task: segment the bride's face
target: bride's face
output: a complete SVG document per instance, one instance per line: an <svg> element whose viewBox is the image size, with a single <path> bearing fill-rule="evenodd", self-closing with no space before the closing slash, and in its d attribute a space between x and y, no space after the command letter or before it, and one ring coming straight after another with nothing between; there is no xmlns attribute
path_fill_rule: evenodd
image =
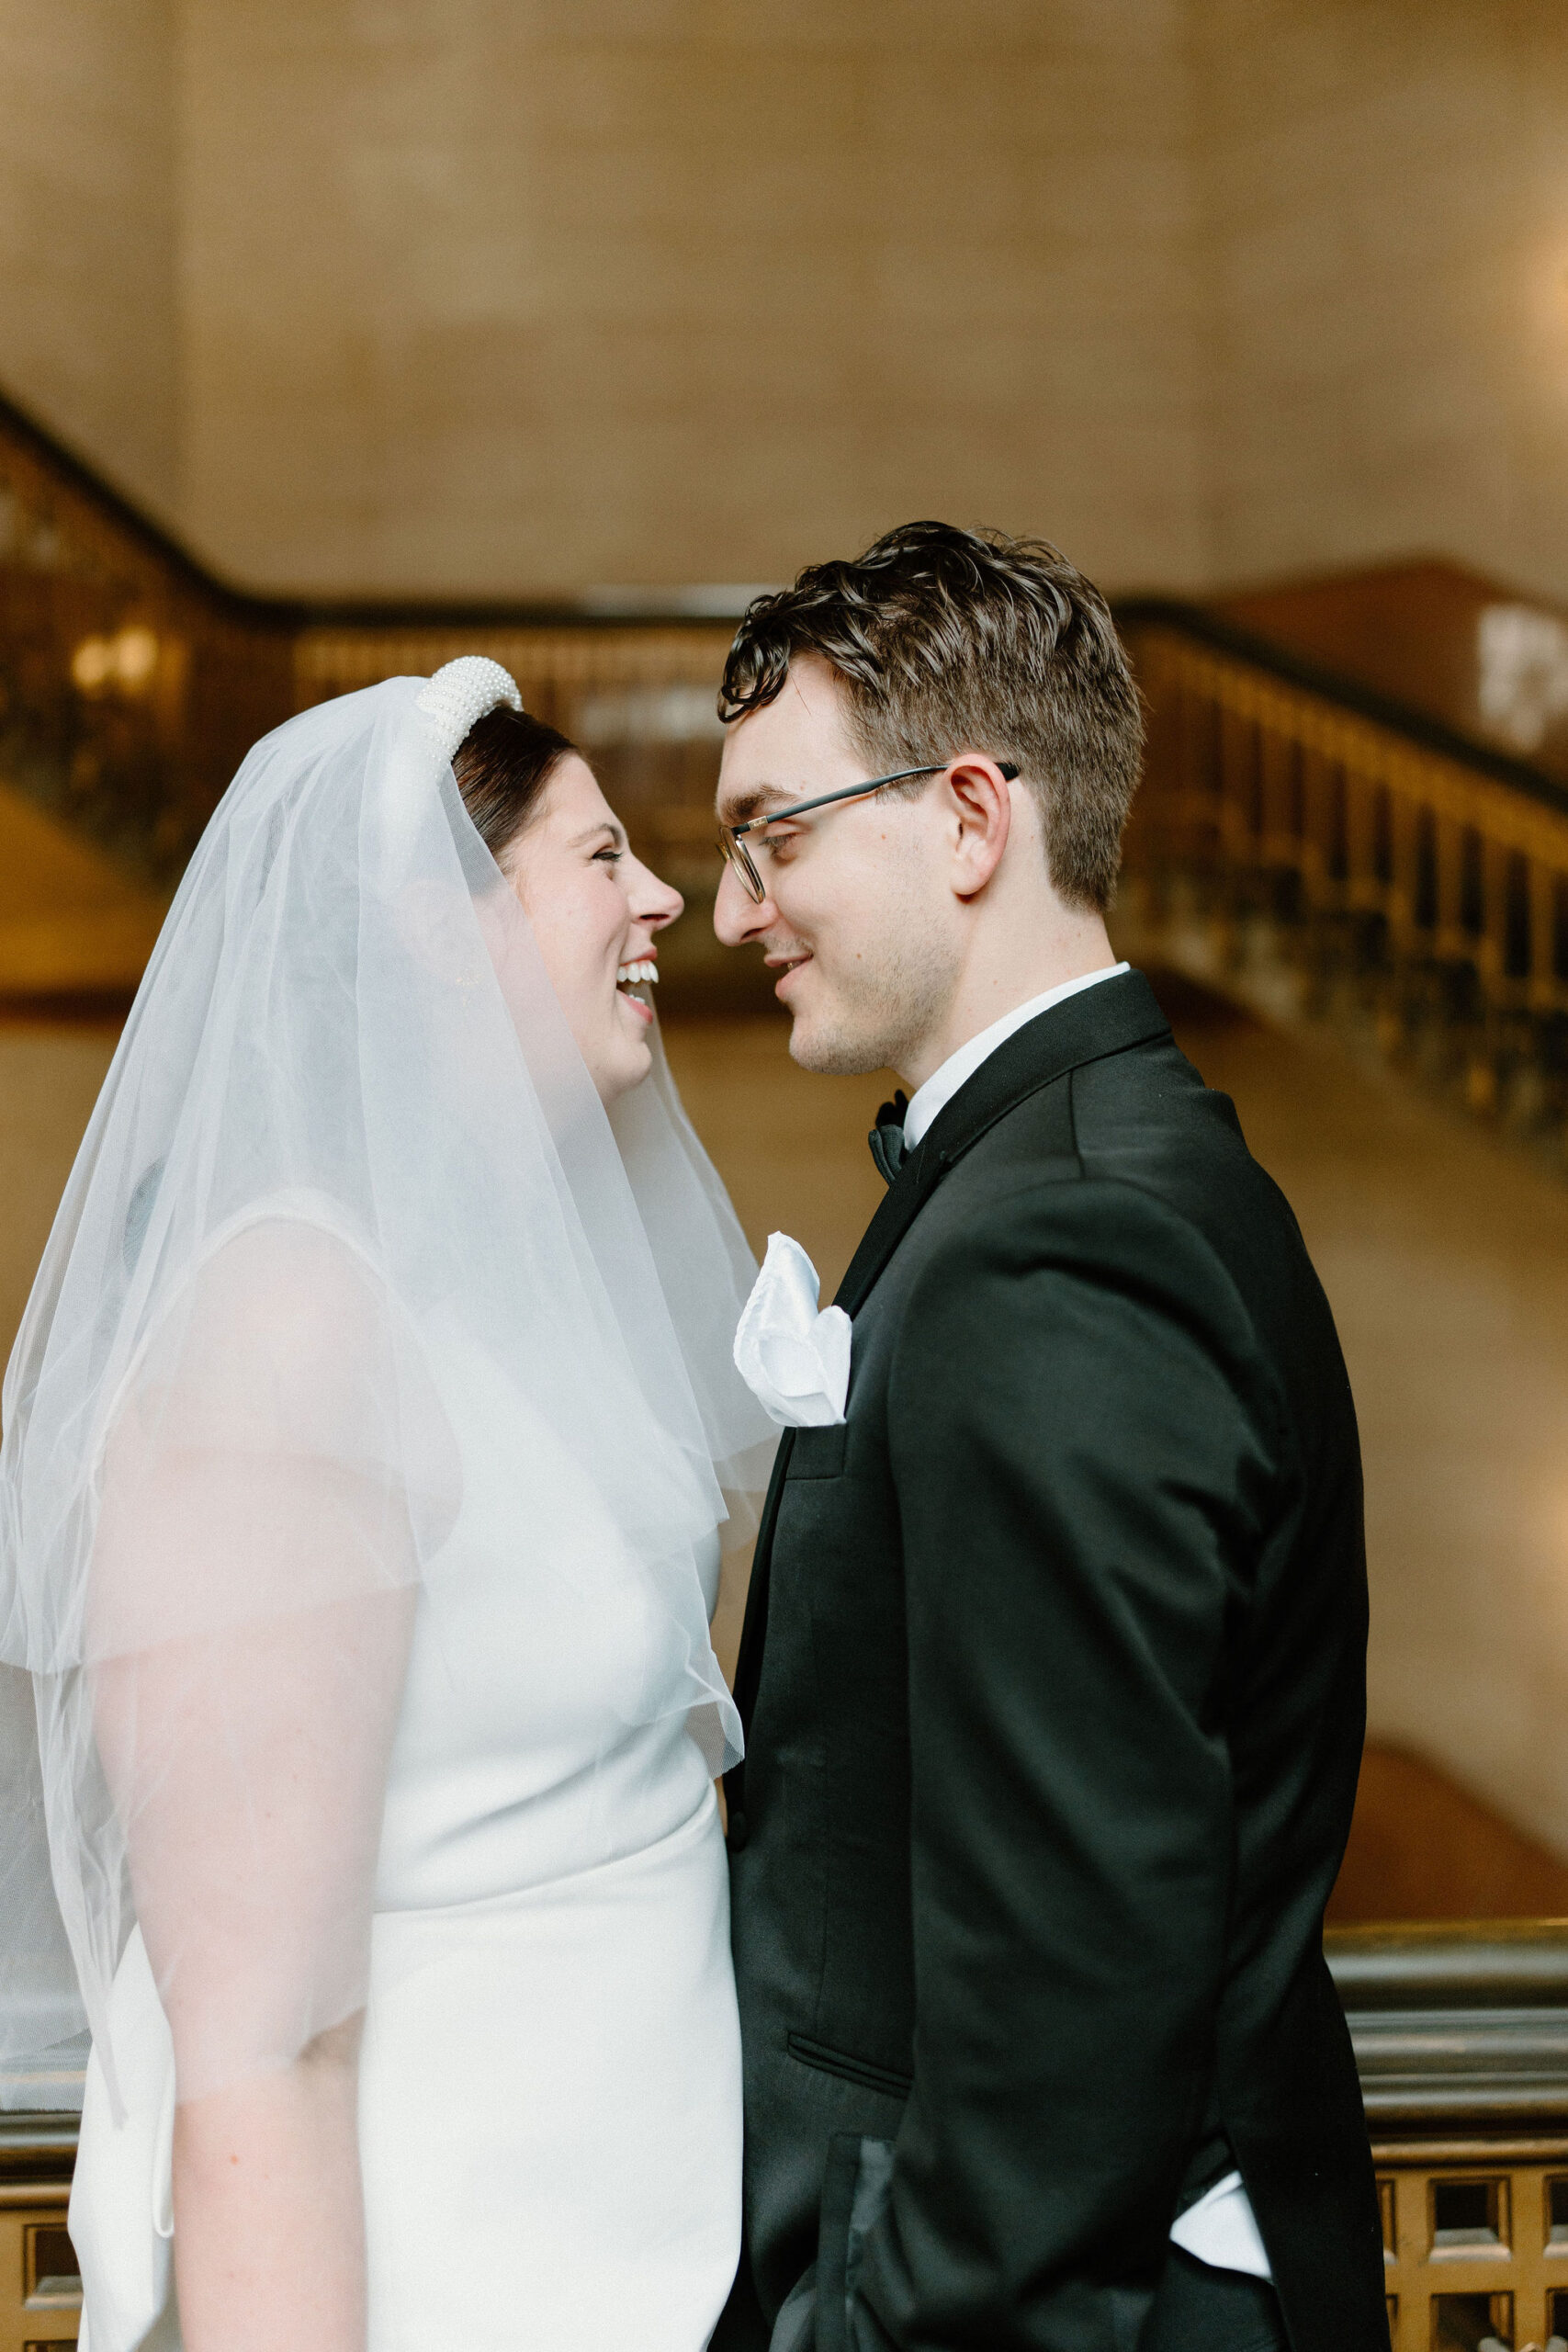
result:
<svg viewBox="0 0 1568 2352"><path fill-rule="evenodd" d="M625 833L585 762L575 754L560 759L525 831L501 860L508 879L526 910L552 985L601 1098L607 1103L642 1081L651 1070L649 978L645 968L656 962L655 935L682 912L683 899L631 854Z"/></svg>

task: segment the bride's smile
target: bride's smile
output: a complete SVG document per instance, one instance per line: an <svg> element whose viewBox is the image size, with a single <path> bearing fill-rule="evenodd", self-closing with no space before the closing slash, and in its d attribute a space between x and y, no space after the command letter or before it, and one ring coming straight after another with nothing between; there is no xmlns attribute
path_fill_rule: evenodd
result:
<svg viewBox="0 0 1568 2352"><path fill-rule="evenodd" d="M654 1014L644 992L658 979L655 935L682 912L682 898L636 858L587 762L573 752L558 759L522 832L502 855L501 865L527 912L548 975L599 1094L607 1102L644 1080L653 1065L649 1036Z"/></svg>

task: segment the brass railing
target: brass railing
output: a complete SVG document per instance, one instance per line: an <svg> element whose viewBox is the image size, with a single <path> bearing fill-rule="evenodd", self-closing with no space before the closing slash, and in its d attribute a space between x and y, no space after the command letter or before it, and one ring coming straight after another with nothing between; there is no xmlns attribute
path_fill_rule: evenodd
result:
<svg viewBox="0 0 1568 2352"><path fill-rule="evenodd" d="M12 405L0 398L0 781L87 834L139 880L171 888L203 824L251 742L299 708L390 675L426 673L458 652L487 652L513 670L530 707L585 743L636 837L685 889L711 894L716 871L711 804L719 735L713 700L731 628L705 615L605 607L318 605L240 593L216 578L150 519L118 496Z"/></svg>
<svg viewBox="0 0 1568 2352"><path fill-rule="evenodd" d="M1371 2130L1382 2213L1393 2352L1477 2352L1489 2344L1525 2350L1568 2335L1568 1921L1342 1928L1325 1937L1325 1951L1350 2024ZM79 2290L63 2227L77 2124L73 2112L0 2114L0 2352L75 2340ZM61 2078L50 2078L58 2107Z"/></svg>
<svg viewBox="0 0 1568 2352"><path fill-rule="evenodd" d="M0 780L89 834L136 878L166 888L175 879L204 821L247 746L292 707L293 616L288 608L233 594L195 564L180 547L61 450L20 413L0 400Z"/></svg>
<svg viewBox="0 0 1568 2352"><path fill-rule="evenodd" d="M67 2233L67 2208L77 2133L75 2113L0 2114L0 2352L42 2352L42 2348L76 2345L81 2319L81 2288L76 2258Z"/></svg>
<svg viewBox="0 0 1568 2352"><path fill-rule="evenodd" d="M1326 1951L1351 2028L1377 2166L1393 2352L1476 2352L1481 2346L1539 2346L1568 2336L1568 1922L1487 1922L1340 1929L1325 1937Z"/></svg>
<svg viewBox="0 0 1568 2352"><path fill-rule="evenodd" d="M656 617L633 624L599 617L513 614L396 616L363 609L350 616L306 616L294 641L293 690L297 708L393 675L427 673L460 653L477 652L499 661L517 680L526 707L582 744L639 852L699 907L712 900L718 873L713 801L721 738L715 698L733 625ZM687 962L701 953L685 924Z"/></svg>
<svg viewBox="0 0 1568 2352"><path fill-rule="evenodd" d="M1472 1107L1555 1142L1568 1120L1568 789L1539 770L1303 664L1200 607L1146 599L1118 608L1150 709L1149 761L1129 836L1118 926L1134 953L1190 967L1286 1012L1329 1012L1461 1094ZM712 700L729 631L722 617L589 608L321 605L243 594L224 584L17 411L0 400L0 779L91 836L136 878L166 891L248 744L297 708L393 673L425 673L458 650L490 651L516 674L530 706L585 743L638 845L694 902L666 967L732 994L737 970L720 965L703 917L716 881L710 805L720 737Z"/></svg>
<svg viewBox="0 0 1568 2352"><path fill-rule="evenodd" d="M1283 1010L1359 1018L1384 1050L1455 1084L1472 1108L1540 1131L1559 1126L1568 1110L1568 790L1534 768L1303 666L1197 608L1145 602L1121 613L1150 711L1149 756L1128 843L1120 913L1124 936Z"/></svg>

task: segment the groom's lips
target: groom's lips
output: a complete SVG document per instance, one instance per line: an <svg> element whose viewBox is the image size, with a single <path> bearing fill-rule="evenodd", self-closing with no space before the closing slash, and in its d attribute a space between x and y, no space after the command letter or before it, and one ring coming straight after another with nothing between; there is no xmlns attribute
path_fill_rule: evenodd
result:
<svg viewBox="0 0 1568 2352"><path fill-rule="evenodd" d="M764 960L769 967L773 967L783 965L784 968L774 989L775 997L782 1001L785 1001L785 990L795 973L812 959L807 953L796 956L787 957L769 956Z"/></svg>

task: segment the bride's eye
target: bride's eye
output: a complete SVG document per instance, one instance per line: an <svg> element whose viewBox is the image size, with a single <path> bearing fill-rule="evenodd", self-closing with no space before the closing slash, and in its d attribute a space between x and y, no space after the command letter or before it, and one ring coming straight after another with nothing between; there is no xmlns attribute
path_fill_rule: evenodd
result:
<svg viewBox="0 0 1568 2352"><path fill-rule="evenodd" d="M593 862L602 862L613 866L620 862L624 854L619 848L606 847L594 854Z"/></svg>

